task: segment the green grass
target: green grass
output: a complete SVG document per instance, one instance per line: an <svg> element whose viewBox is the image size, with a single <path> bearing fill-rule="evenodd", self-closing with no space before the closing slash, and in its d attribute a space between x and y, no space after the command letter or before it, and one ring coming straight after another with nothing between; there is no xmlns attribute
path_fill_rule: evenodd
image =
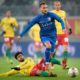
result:
<svg viewBox="0 0 80 80"><path fill-rule="evenodd" d="M69 77L68 74L68 70L64 70L60 67L62 66L55 65L55 69L54 67L53 73L55 73L59 76L55 78L53 77L46 77L48 78L44 77L28 77L19 75L15 75L7 77L1 77L0 80L80 80L80 76L78 75L77 77L73 78ZM11 64L7 63L5 58L0 58L0 73L2 73L10 70L10 68L18 64L19 63L15 61L17 60L14 60L14 64ZM80 59L78 58L69 58L68 63L69 66L72 67L74 66L78 68L78 69L80 73Z"/></svg>

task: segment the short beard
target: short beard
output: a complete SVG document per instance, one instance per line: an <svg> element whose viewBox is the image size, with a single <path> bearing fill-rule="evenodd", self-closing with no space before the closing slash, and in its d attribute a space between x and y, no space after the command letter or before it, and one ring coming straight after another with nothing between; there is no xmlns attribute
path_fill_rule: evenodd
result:
<svg viewBox="0 0 80 80"><path fill-rule="evenodd" d="M46 10L45 12L41 12L44 14L48 13L47 12Z"/></svg>
<svg viewBox="0 0 80 80"><path fill-rule="evenodd" d="M21 60L20 61L20 62L24 62L24 59L23 59Z"/></svg>

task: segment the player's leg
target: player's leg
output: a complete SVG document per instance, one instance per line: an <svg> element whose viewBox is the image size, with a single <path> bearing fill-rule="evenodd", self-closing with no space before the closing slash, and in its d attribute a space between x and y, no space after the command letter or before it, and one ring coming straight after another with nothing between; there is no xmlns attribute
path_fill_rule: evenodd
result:
<svg viewBox="0 0 80 80"><path fill-rule="evenodd" d="M4 41L5 39L6 49L6 55L7 57L10 61L10 63L13 63L12 59L12 55L11 51L12 45L10 38L5 38Z"/></svg>
<svg viewBox="0 0 80 80"><path fill-rule="evenodd" d="M48 77L57 77L57 75L52 73L53 72L44 71L37 69L39 68L35 68L31 71L30 76L35 76Z"/></svg>
<svg viewBox="0 0 80 80"><path fill-rule="evenodd" d="M55 58L56 53L54 49L56 48L56 39L52 39L54 40L51 40L51 44L52 44L50 57L50 62L53 64L51 65L56 64L61 65L61 62Z"/></svg>
<svg viewBox="0 0 80 80"><path fill-rule="evenodd" d="M51 52L51 56L50 60L52 67L51 65L52 70L54 68L54 64L61 65L63 68L63 65L61 61L56 59L55 57L56 55L56 51L58 50L58 46L59 46L57 41L57 44L54 44L54 42L51 43L54 45L56 45L52 47ZM55 51L54 49L55 47Z"/></svg>
<svg viewBox="0 0 80 80"><path fill-rule="evenodd" d="M44 64L45 60L43 57L33 68L30 74L32 76L36 76L49 77L56 77L57 75L50 72L51 71L46 71L45 68Z"/></svg>
<svg viewBox="0 0 80 80"><path fill-rule="evenodd" d="M35 47L40 53L42 49L43 44L42 46L42 42L35 42Z"/></svg>
<svg viewBox="0 0 80 80"><path fill-rule="evenodd" d="M56 44L56 37L48 39L50 40L51 47L50 50L52 51L50 52L50 58L49 61L53 61L54 64L60 64L60 62L58 60L54 58L55 57L55 50L54 50L55 49L55 44ZM52 58L53 58L53 59ZM52 60L51 60L52 59Z"/></svg>
<svg viewBox="0 0 80 80"><path fill-rule="evenodd" d="M63 68L65 69L67 65L68 52L68 37L65 33L64 37L63 42L62 46L63 44L63 50L64 48L63 55L63 60L62 61L65 65Z"/></svg>
<svg viewBox="0 0 80 80"><path fill-rule="evenodd" d="M35 42L35 46L36 50L34 57L34 59L37 63L37 60L38 62L37 57L41 57L42 49L42 45L43 47L42 42Z"/></svg>
<svg viewBox="0 0 80 80"><path fill-rule="evenodd" d="M45 71L41 71L39 74L39 76L46 77L57 77L57 75L52 73L53 72Z"/></svg>
<svg viewBox="0 0 80 80"><path fill-rule="evenodd" d="M45 55L45 62L48 63L49 63L50 54L51 50L51 44L49 38L45 37L42 37L41 39L43 43L46 48Z"/></svg>
<svg viewBox="0 0 80 80"><path fill-rule="evenodd" d="M55 58L56 52L56 51L58 48L58 46L57 46L55 51L53 51L55 52L51 54L50 63L51 61L51 70L54 69L54 64L61 65L62 67L66 66L62 64L64 63L59 60ZM53 49L53 48L52 47L52 49Z"/></svg>
<svg viewBox="0 0 80 80"><path fill-rule="evenodd" d="M63 45L64 49L63 54L63 60L62 61L65 66L64 65L63 69L67 68L67 64L68 52L68 48L67 50L68 46L67 45Z"/></svg>
<svg viewBox="0 0 80 80"><path fill-rule="evenodd" d="M57 58L53 58L50 60L51 64L51 69L50 67L51 70L54 69L54 64L61 65L63 69L68 69L68 68L63 62L56 59Z"/></svg>
<svg viewBox="0 0 80 80"><path fill-rule="evenodd" d="M58 51L58 45L59 47L58 42L55 47L54 53L53 51L54 47L52 47L51 51L51 53L52 51L50 60L51 64L51 70L54 69L54 64L61 65L63 68L63 63L59 60L55 58L56 54L57 49Z"/></svg>
<svg viewBox="0 0 80 80"><path fill-rule="evenodd" d="M52 51L51 57L54 58L55 58L56 52L58 49L58 47L60 43L60 38L62 38L58 36L60 35L57 35L57 39L55 43L55 44L54 44L53 40L52 42L54 46L55 45L55 48L54 52L53 53ZM53 51L53 47L52 50Z"/></svg>
<svg viewBox="0 0 80 80"><path fill-rule="evenodd" d="M45 55L46 58L46 62L49 62L51 50L51 43L48 41L46 41L45 44L46 48Z"/></svg>
<svg viewBox="0 0 80 80"><path fill-rule="evenodd" d="M51 46L52 46L50 42L50 39L47 37L42 37L41 40L45 47L46 47L45 54L45 64L47 69L49 65L50 56L51 50Z"/></svg>

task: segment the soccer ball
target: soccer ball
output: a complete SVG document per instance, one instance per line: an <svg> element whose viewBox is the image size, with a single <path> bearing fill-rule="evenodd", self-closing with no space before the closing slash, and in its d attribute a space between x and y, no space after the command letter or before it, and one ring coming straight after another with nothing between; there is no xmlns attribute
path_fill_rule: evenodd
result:
<svg viewBox="0 0 80 80"><path fill-rule="evenodd" d="M75 67L73 67L68 70L68 75L72 77L76 77L79 73L77 68Z"/></svg>

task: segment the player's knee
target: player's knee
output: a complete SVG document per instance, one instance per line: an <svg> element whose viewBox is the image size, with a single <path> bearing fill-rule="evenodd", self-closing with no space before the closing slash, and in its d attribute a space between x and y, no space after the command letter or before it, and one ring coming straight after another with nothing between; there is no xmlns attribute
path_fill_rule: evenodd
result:
<svg viewBox="0 0 80 80"><path fill-rule="evenodd" d="M10 43L6 43L6 46L9 48L11 48L11 44Z"/></svg>
<svg viewBox="0 0 80 80"><path fill-rule="evenodd" d="M46 42L45 44L46 48L51 48L51 43L50 42Z"/></svg>
<svg viewBox="0 0 80 80"><path fill-rule="evenodd" d="M66 45L64 45L64 51L67 51L68 50L68 46Z"/></svg>

